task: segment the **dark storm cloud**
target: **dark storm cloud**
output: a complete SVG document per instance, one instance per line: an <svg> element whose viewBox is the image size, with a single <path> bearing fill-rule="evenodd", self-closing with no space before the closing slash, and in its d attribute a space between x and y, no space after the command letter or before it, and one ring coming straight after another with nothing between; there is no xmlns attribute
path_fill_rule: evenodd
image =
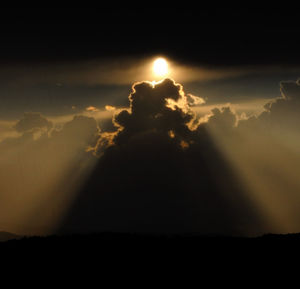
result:
<svg viewBox="0 0 300 289"><path fill-rule="evenodd" d="M43 129L50 130L53 126L52 122L48 120L39 113L33 112L26 112L21 120L20 120L16 123L15 128L18 132L22 133L38 129Z"/></svg>

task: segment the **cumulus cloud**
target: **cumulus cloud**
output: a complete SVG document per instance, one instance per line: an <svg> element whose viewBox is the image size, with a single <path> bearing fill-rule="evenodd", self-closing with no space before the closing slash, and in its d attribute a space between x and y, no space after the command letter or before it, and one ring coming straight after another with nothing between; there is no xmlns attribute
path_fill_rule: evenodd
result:
<svg viewBox="0 0 300 289"><path fill-rule="evenodd" d="M157 83L147 82L147 81L135 83L129 96L129 107L117 112L114 116L113 122L118 130L101 136L97 150L101 152L105 149L104 144L113 145L122 145L132 138L140 134L151 133L157 133L168 136L182 148L188 147L190 142L194 141L197 127L201 130L200 126L201 122L196 117L195 113L191 110L191 106L199 105L205 103L204 99L184 92L182 85L168 78ZM211 128L233 128L237 121L237 117L230 107L224 107L220 109L216 108L212 110L210 115L207 116L204 122ZM105 138L110 139L105 142Z"/></svg>
<svg viewBox="0 0 300 289"><path fill-rule="evenodd" d="M207 124L208 126L216 128L220 130L223 129L233 128L236 125L237 121L237 117L235 113L233 112L229 106L225 107L220 108L222 109L216 108L215 108L211 111L211 115L208 117Z"/></svg>
<svg viewBox="0 0 300 289"><path fill-rule="evenodd" d="M299 80L295 82L281 82L280 87L281 85L282 98L278 98L273 102L266 104L265 108L268 114L268 119L270 122L272 124L296 129L299 128L300 122L300 113L299 115L300 107L300 82Z"/></svg>
<svg viewBox="0 0 300 289"><path fill-rule="evenodd" d="M227 233L236 234L247 231L250 220L257 225L255 218L245 201L241 187L219 153L208 132L208 126L234 127L236 118L229 108L213 111L206 125L200 124L192 129L190 123L196 122L195 115L190 108L191 97L186 94L181 85L170 79L166 79L158 83L144 82L135 83L129 96L129 107L116 113L114 117L114 122L118 129L110 133L102 133L96 149L101 156L95 171L87 182L61 230L71 227L81 230L102 230L164 232L180 232ZM82 203L87 204L83 209ZM198 98L192 98L196 102Z"/></svg>
<svg viewBox="0 0 300 289"><path fill-rule="evenodd" d="M48 120L39 113L35 112L25 112L23 118L18 121L15 126L15 128L18 132L22 133L35 130L38 129L43 129L50 130L53 126L52 122Z"/></svg>
<svg viewBox="0 0 300 289"><path fill-rule="evenodd" d="M100 129L99 130L98 124L95 118L79 115L75 115L71 121L66 122L63 126L61 130L56 130L52 132L52 138L58 138L62 141L69 143L76 146L80 146L84 147L85 146L94 147L96 144L99 137L99 133Z"/></svg>
<svg viewBox="0 0 300 289"><path fill-rule="evenodd" d="M252 116L245 120L239 122L239 127L242 128L249 127L258 129L279 130L292 131L295 133L299 131L300 121L300 80L296 81L282 81L280 84L280 88L282 96L274 99L270 101L264 106L264 110L261 114L256 117Z"/></svg>
<svg viewBox="0 0 300 289"><path fill-rule="evenodd" d="M296 80L298 81L283 81L280 83L280 87L282 94L283 97L285 98L298 99L299 101L300 95L300 79Z"/></svg>
<svg viewBox="0 0 300 289"><path fill-rule="evenodd" d="M22 136L9 138L4 139L1 144L21 145L25 142L44 139L43 140L47 139L52 142L67 143L79 147L94 147L96 144L99 137L100 129L98 123L95 118L82 115L75 115L73 119L53 128L53 123L38 112L31 112L29 113L24 113L24 117L15 124L14 127L17 132L22 133ZM34 138L34 134L38 131L46 131L46 134L39 134L37 138Z"/></svg>
<svg viewBox="0 0 300 289"><path fill-rule="evenodd" d="M188 124L193 120L194 115L188 107L187 97L186 96L181 85L176 83L170 79L166 79L162 81L154 84L147 82L136 83L132 88L132 92L129 96L130 107L121 111L115 115L114 120L115 124L120 127L119 131L114 140L115 142L119 144L139 133L143 133L152 131L167 134L172 130L176 136L181 138L187 135L189 132Z"/></svg>

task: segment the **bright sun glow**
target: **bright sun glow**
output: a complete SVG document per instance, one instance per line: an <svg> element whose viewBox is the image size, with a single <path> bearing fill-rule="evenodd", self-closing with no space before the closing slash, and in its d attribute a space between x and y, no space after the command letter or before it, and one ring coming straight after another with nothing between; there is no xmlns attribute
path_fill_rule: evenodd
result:
<svg viewBox="0 0 300 289"><path fill-rule="evenodd" d="M155 74L156 75L161 77L166 75L168 72L168 64L166 60L162 58L159 58L155 60L153 66L153 71Z"/></svg>

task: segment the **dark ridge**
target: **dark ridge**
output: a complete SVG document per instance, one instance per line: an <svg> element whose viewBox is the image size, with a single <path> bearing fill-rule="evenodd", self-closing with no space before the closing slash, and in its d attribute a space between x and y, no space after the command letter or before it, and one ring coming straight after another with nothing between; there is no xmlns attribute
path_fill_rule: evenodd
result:
<svg viewBox="0 0 300 289"><path fill-rule="evenodd" d="M23 237L9 232L1 231L0 232L0 242L9 241L7 240L19 239Z"/></svg>
<svg viewBox="0 0 300 289"><path fill-rule="evenodd" d="M295 264L291 260L299 260L299 252L300 234L291 234L283 235L269 234L257 237L239 237L193 234L171 235L138 234L132 233L107 233L61 235L24 237L18 240L11 240L4 242L0 242L0 251L2 263L14 265L29 260L35 270L44 272L46 267L50 269L53 278L61 275L66 278L67 269L72 273L71 281L75 281L74 274L80 274L77 276L94 276L109 277L109 281L117 279L123 281L123 277L131 278L132 276L148 278L152 279L158 272L173 279L184 274L191 274L204 278L208 273L217 278L223 274L241 274L258 272L265 274L266 270L282 270L289 264ZM22 265L21 270L28 269L32 270L31 264L28 268Z"/></svg>
<svg viewBox="0 0 300 289"><path fill-rule="evenodd" d="M21 236L6 232L0 232L0 246L18 246L38 244L43 245L49 244L58 245L88 243L92 245L104 243L124 244L129 243L135 244L139 243L166 244L190 243L221 242L229 242L233 243L238 242L245 242L252 243L280 241L296 241L300 240L300 233L278 234L273 234L271 233L253 237L218 235L211 234L205 235L195 233L179 234L167 234L135 233L126 233L108 232L84 234L66 234L42 236Z"/></svg>

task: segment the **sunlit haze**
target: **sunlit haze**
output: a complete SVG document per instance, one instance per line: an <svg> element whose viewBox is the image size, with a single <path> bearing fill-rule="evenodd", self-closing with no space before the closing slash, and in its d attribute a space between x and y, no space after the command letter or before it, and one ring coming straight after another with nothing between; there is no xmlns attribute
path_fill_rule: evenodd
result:
<svg viewBox="0 0 300 289"><path fill-rule="evenodd" d="M168 71L168 65L167 61L163 58L159 58L155 60L153 64L153 70L156 76L158 76L162 77L167 75Z"/></svg>
<svg viewBox="0 0 300 289"><path fill-rule="evenodd" d="M247 17L247 12L209 13L200 10L185 12L148 12L125 11L100 12L86 21L82 18L60 25L49 21L49 31L39 22L34 22L36 32L21 21L14 33L1 34L0 63L0 230L22 235L39 234L110 232L177 234L192 233L243 236L254 236L270 233L300 232L300 74L299 47L293 26L285 27L280 13L273 19L271 14ZM270 26L280 20L277 26Z"/></svg>

